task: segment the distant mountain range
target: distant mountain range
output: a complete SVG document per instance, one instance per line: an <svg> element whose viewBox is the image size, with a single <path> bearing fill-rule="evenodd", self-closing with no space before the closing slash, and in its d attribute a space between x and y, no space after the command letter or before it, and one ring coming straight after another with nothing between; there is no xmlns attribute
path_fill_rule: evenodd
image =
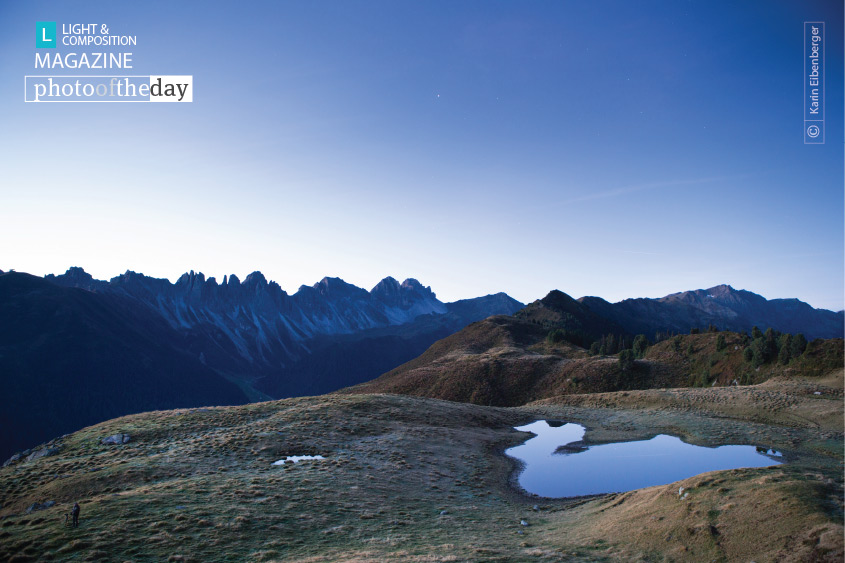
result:
<svg viewBox="0 0 845 563"><path fill-rule="evenodd" d="M527 307L503 293L445 304L417 280L385 278L369 291L329 277L290 295L257 271L243 279L226 275L221 283L196 272L185 273L174 283L129 271L108 281L97 280L80 268L71 268L64 274L39 278L18 272L0 273L0 398L0 458L14 450L105 419L143 410L234 403L324 393L371 380L421 355L433 344L453 334L460 340L470 333L458 333L467 325L495 315L506 316L511 335L527 334L534 343L554 327L585 346L605 334L626 335L684 331L713 324L723 329L748 330L754 325L789 332L802 332L809 338L843 336L843 314L815 309L797 300L770 300L725 286L676 294L660 299L633 299L614 304L592 296L576 300L557 290ZM485 325L472 328L472 340L485 332ZM493 338L499 329L491 330L486 338Z"/></svg>
<svg viewBox="0 0 845 563"><path fill-rule="evenodd" d="M107 281L96 280L80 268L72 268L62 275L40 278L17 272L0 274L0 425L0 458L24 446L109 418L138 411L216 404L237 404L256 400L325 393L373 378L419 355L434 342L490 314L512 314L524 305L502 293L450 303L440 302L432 291L411 278L400 283L388 276L369 292L336 278L326 278L291 295L256 271L241 282L236 276L226 276L221 284L194 271L183 275L175 283L130 272Z"/></svg>
<svg viewBox="0 0 845 563"><path fill-rule="evenodd" d="M768 299L749 291L735 289L728 285L719 285L709 289L680 292L657 299L629 299L613 304L597 297L584 297L578 300L596 314L621 326L630 334L642 333L652 337L655 332L687 332L694 327L705 329L711 324L721 329L744 332L756 326L763 330L770 327L781 332L802 333L809 339L842 337L845 324L845 313L817 309L797 299Z"/></svg>
<svg viewBox="0 0 845 563"><path fill-rule="evenodd" d="M234 275L224 277L222 283L192 271L181 276L175 284L129 271L106 282L94 279L80 268L72 268L60 276L46 276L46 280L60 286L83 289L97 294L124 297L137 307L156 313L185 338L184 349L202 363L239 382L251 400L324 393L377 376L389 369L422 353L431 343L473 322L495 314L510 314L522 308L522 304L502 293L451 303L442 303L431 290L412 278L400 283L391 277L384 278L370 292L336 278L327 277L312 286L301 286L295 294L289 295L274 282L268 282L260 272L254 272L241 281Z"/></svg>

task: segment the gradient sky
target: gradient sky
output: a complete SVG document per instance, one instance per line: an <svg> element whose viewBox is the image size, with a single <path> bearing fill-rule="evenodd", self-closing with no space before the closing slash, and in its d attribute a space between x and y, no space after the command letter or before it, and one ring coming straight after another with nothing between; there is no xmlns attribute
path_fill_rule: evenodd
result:
<svg viewBox="0 0 845 563"><path fill-rule="evenodd" d="M217 278L259 270L290 293L328 274L369 289L385 276L416 277L447 301L503 291L527 303L557 288L574 296L597 295L613 301L629 297L652 297L725 283L770 297L797 297L817 307L843 309L843 2L831 1L495 2L491 1L321 2L109 2L0 2L0 267L42 275L78 265L103 280L129 269L173 280L191 268ZM193 74L193 104L26 104L22 95L23 75L48 73L34 70L34 26L39 21L108 24L112 34L137 35L132 74ZM826 145L803 145L803 21L826 21Z"/></svg>

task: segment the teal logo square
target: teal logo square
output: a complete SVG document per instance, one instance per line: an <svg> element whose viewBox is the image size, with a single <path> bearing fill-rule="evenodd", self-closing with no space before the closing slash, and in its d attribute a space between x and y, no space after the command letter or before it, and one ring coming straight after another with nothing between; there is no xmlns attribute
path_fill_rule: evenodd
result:
<svg viewBox="0 0 845 563"><path fill-rule="evenodd" d="M56 48L57 39L56 22L36 22L36 48Z"/></svg>

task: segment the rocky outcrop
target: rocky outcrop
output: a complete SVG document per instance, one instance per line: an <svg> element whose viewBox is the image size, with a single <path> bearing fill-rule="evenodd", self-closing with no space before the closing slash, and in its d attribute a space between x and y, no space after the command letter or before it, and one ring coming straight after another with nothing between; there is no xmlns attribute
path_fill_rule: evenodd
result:
<svg viewBox="0 0 845 563"><path fill-rule="evenodd" d="M56 447L46 447L37 450L29 454L25 459L25 461L32 461L44 457L55 455L60 452L60 448Z"/></svg>
<svg viewBox="0 0 845 563"><path fill-rule="evenodd" d="M128 443L131 439L130 435L126 434L115 434L101 439L101 444L106 445L120 445Z"/></svg>
<svg viewBox="0 0 845 563"><path fill-rule="evenodd" d="M42 503L36 502L32 504L26 509L26 513L29 514L36 511L44 510L50 508L56 504L55 501L49 500Z"/></svg>

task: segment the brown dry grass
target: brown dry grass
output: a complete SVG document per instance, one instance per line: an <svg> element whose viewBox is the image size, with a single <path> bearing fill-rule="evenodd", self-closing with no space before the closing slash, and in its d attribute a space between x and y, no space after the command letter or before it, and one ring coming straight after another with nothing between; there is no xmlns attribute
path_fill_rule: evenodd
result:
<svg viewBox="0 0 845 563"><path fill-rule="evenodd" d="M495 406L518 406L531 402L558 396L603 393L625 390L690 387L696 385L727 387L734 382L759 383L774 377L788 377L805 374L821 375L843 366L843 339L820 340L811 343L806 354L785 366L774 362L755 369L743 358L743 336L731 332L682 335L659 343L649 348L644 359L636 361L633 370L623 372L616 356L590 356L581 348L565 343L551 344L545 338L546 331L532 324L521 323L511 317L491 317L438 342L419 357L372 381L340 391L344 393L392 393ZM720 335L725 339L726 347L718 351L716 343Z"/></svg>
<svg viewBox="0 0 845 563"><path fill-rule="evenodd" d="M520 408L502 409L411 397L376 395L337 395L254 404L240 407L146 413L115 419L62 438L61 454L0 469L0 560L237 561L598 561L621 560L716 561L842 560L842 370L821 378L782 377L751 387L636 391L587 396L566 395ZM509 484L515 464L500 452L526 438L511 427L538 418L572 420L586 425L588 442L637 439L668 432L697 444L749 443L779 449L790 463L778 467L704 474L672 485L586 499L544 500L522 495ZM327 460L273 468L272 461L294 454L323 454ZM83 505L82 526L76 530L63 527L63 515L75 499ZM120 431L134 437L124 446L101 446L98 439ZM55 499L56 507L26 515L27 505ZM686 502L677 497L679 484L692 491Z"/></svg>

